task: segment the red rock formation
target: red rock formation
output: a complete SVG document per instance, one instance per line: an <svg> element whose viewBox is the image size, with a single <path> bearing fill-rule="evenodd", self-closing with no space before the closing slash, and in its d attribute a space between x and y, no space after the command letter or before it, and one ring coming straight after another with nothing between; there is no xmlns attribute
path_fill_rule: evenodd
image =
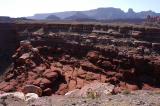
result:
<svg viewBox="0 0 160 106"><path fill-rule="evenodd" d="M38 92L36 90L40 88L42 91L42 95L46 95L57 94L63 95L69 91L76 89L81 89L85 85L97 81L105 83L110 83L115 85L115 93L120 92L126 89L130 90L147 89L153 89L159 87L160 79L159 77L160 73L160 56L158 50L154 50L158 45L151 42L130 40L129 35L130 30L140 31L144 34L142 37L150 33L155 34L144 28L130 27L124 27L99 25L93 26L94 25L76 24L32 24L17 24L17 31L22 31L27 29L29 33L27 33L30 41L21 41L20 46L12 57L13 63L13 67L6 72L3 79L0 84L1 85L0 90L7 92L16 91L33 92L25 86L29 85L34 86L34 92ZM111 34L106 35L102 35L96 34L91 33L94 28L97 29L107 30L111 28L119 33L127 35L128 41L124 38L119 39ZM69 30L74 32L59 32L56 30L62 30L64 31ZM76 32L81 32L86 33L83 35ZM42 33L38 33L42 31L38 29L43 29ZM50 35L49 33L55 33Z"/></svg>

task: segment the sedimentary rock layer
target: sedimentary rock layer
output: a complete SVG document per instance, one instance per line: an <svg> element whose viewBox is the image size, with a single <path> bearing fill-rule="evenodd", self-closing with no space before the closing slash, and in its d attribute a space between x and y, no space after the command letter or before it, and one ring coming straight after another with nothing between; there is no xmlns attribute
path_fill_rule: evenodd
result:
<svg viewBox="0 0 160 106"><path fill-rule="evenodd" d="M36 91L41 88L42 92L42 95L46 95L57 94L63 95L69 91L76 89L81 89L85 85L94 82L112 83L115 87L113 93L117 93L125 90L129 90L148 89L152 90L159 89L160 79L159 77L160 73L160 55L159 57L160 48L159 37L160 29L156 28L150 28L130 26L97 25L91 24L38 24L25 23L21 24L13 24L9 30L14 32L12 37L14 37L16 43L20 44L12 46L17 49L12 56L12 66L4 75L1 82L0 90L5 92L18 91L23 91L29 85L35 86ZM4 26L2 31L6 31ZM9 42L4 42L4 45L8 43ZM29 87L27 91L31 91Z"/></svg>

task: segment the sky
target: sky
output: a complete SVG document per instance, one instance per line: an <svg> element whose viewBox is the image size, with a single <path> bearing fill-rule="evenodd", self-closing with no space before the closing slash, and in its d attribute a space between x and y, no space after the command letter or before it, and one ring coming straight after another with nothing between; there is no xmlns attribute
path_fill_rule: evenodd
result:
<svg viewBox="0 0 160 106"><path fill-rule="evenodd" d="M133 8L136 12L148 10L152 10L160 13L160 0L0 0L0 16L4 16L17 17L31 16L37 13L49 13L67 11L78 11L85 10L94 9L102 7L111 7L120 8L126 12L128 9L129 8Z"/></svg>

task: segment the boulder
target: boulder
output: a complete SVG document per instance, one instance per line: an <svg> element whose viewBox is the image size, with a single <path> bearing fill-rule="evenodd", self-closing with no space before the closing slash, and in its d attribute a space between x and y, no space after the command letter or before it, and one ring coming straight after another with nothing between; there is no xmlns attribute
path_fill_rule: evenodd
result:
<svg viewBox="0 0 160 106"><path fill-rule="evenodd" d="M59 68L63 68L63 65L59 62L58 62L54 64L55 66L55 67ZM53 67L54 70L54 66L51 65L51 67ZM52 69L53 68L51 68L51 69Z"/></svg>
<svg viewBox="0 0 160 106"><path fill-rule="evenodd" d="M27 93L25 96L25 101L30 102L31 102L39 98L39 96L37 94L33 93Z"/></svg>
<svg viewBox="0 0 160 106"><path fill-rule="evenodd" d="M65 96L74 97L78 96L76 94L81 90L79 89L75 89L71 91L70 91L65 94Z"/></svg>
<svg viewBox="0 0 160 106"><path fill-rule="evenodd" d="M82 63L81 61L81 66L83 70L92 71L93 72L97 72L102 71L102 69L87 61L83 61Z"/></svg>
<svg viewBox="0 0 160 106"><path fill-rule="evenodd" d="M132 31L131 34L132 37L138 39L142 37L143 35L141 31Z"/></svg>
<svg viewBox="0 0 160 106"><path fill-rule="evenodd" d="M138 90L139 88L136 84L132 84L126 83L126 86L129 91Z"/></svg>
<svg viewBox="0 0 160 106"><path fill-rule="evenodd" d="M33 72L38 73L39 73L43 72L46 68L44 65L42 66L38 66L33 69Z"/></svg>
<svg viewBox="0 0 160 106"><path fill-rule="evenodd" d="M152 47L153 49L158 51L159 49L160 51L160 43L152 43Z"/></svg>
<svg viewBox="0 0 160 106"><path fill-rule="evenodd" d="M21 57L19 57L19 59L24 60L28 59L30 57L30 53L24 53L24 55L23 53Z"/></svg>
<svg viewBox="0 0 160 106"><path fill-rule="evenodd" d="M2 87L2 91L6 92L10 92L15 90L15 86L14 86L11 84L7 84L3 89Z"/></svg>
<svg viewBox="0 0 160 106"><path fill-rule="evenodd" d="M68 92L68 88L67 90L68 86L67 84L63 84L63 83L59 85L59 88L57 92L56 93L56 94L63 95L67 92Z"/></svg>
<svg viewBox="0 0 160 106"><path fill-rule="evenodd" d="M107 77L111 77L115 76L116 72L112 71L107 71L106 73Z"/></svg>
<svg viewBox="0 0 160 106"><path fill-rule="evenodd" d="M17 98L23 100L25 100L25 95L21 92L16 92L12 93L8 93L0 94L0 99L7 98Z"/></svg>
<svg viewBox="0 0 160 106"><path fill-rule="evenodd" d="M145 83L143 83L142 88L144 90L154 90L154 87L149 84Z"/></svg>
<svg viewBox="0 0 160 106"><path fill-rule="evenodd" d="M0 90L1 90L6 87L9 83L4 81L0 83L1 87L0 85Z"/></svg>
<svg viewBox="0 0 160 106"><path fill-rule="evenodd" d="M122 91L121 87L115 87L113 91L113 94L117 94L122 92Z"/></svg>
<svg viewBox="0 0 160 106"><path fill-rule="evenodd" d="M52 68L50 69L46 69L44 73L42 75L46 78L52 81L54 81L58 78L58 74L59 70L56 68Z"/></svg>
<svg viewBox="0 0 160 106"><path fill-rule="evenodd" d="M20 66L24 64L25 64L26 60L30 58L30 53L25 53L21 55L16 61L17 65Z"/></svg>
<svg viewBox="0 0 160 106"><path fill-rule="evenodd" d="M31 43L31 42L27 40L22 40L24 41L20 41L20 45L25 47L30 45Z"/></svg>
<svg viewBox="0 0 160 106"><path fill-rule="evenodd" d="M52 81L52 82L56 80L58 77L58 76L57 72L49 72L42 75L44 76L44 77Z"/></svg>
<svg viewBox="0 0 160 106"><path fill-rule="evenodd" d="M31 71L29 72L28 73L28 78L29 80L33 80L38 77L37 73L35 73Z"/></svg>
<svg viewBox="0 0 160 106"><path fill-rule="evenodd" d="M134 46L137 47L141 46L148 47L152 47L152 44L150 42L144 41L134 41Z"/></svg>
<svg viewBox="0 0 160 106"><path fill-rule="evenodd" d="M59 68L52 66L50 68L52 73L53 72L62 73L63 72L62 68ZM62 67L63 67L63 66L62 65Z"/></svg>
<svg viewBox="0 0 160 106"><path fill-rule="evenodd" d="M45 87L46 89L46 87L50 87L52 83L51 81L45 78L39 78L35 80L33 84L39 86L41 86L42 84L43 88L42 89Z"/></svg>
<svg viewBox="0 0 160 106"><path fill-rule="evenodd" d="M50 88L45 88L47 89L43 90L43 95L48 96L52 95L52 89Z"/></svg>
<svg viewBox="0 0 160 106"><path fill-rule="evenodd" d="M113 66L111 62L109 61L104 61L101 63L101 67L102 67L109 70L113 69Z"/></svg>
<svg viewBox="0 0 160 106"><path fill-rule="evenodd" d="M69 85L68 83L68 87L69 91L74 90L76 87L76 81L74 80L70 80Z"/></svg>
<svg viewBox="0 0 160 106"><path fill-rule="evenodd" d="M41 28L31 34L34 36L42 36L44 34L44 30L45 29Z"/></svg>
<svg viewBox="0 0 160 106"><path fill-rule="evenodd" d="M83 87L84 85L84 80L77 77L76 82L77 80L76 88L79 89Z"/></svg>
<svg viewBox="0 0 160 106"><path fill-rule="evenodd" d="M114 77L109 78L108 81L112 84L117 85L119 83L119 79L118 78L114 76Z"/></svg>
<svg viewBox="0 0 160 106"><path fill-rule="evenodd" d="M42 89L40 87L33 85L27 85L23 87L22 92L26 94L29 93L34 93L38 95L38 96L42 96Z"/></svg>
<svg viewBox="0 0 160 106"><path fill-rule="evenodd" d="M95 51L90 51L92 52L88 52L87 57L90 62L96 63L98 61L100 53L99 55L99 52Z"/></svg>
<svg viewBox="0 0 160 106"><path fill-rule="evenodd" d="M143 56L134 56L134 59L135 69L139 71L137 72L140 73L142 72L143 73L148 71L146 70L151 71L147 69L149 68L148 67L147 62L144 58ZM142 66L143 66L143 67L142 68Z"/></svg>
<svg viewBox="0 0 160 106"><path fill-rule="evenodd" d="M112 94L113 91L115 86L111 84L107 83L94 82L86 85L81 89L77 92L76 90L76 96L85 97L87 97L91 94L96 94L93 96L100 96L105 95Z"/></svg>
<svg viewBox="0 0 160 106"><path fill-rule="evenodd" d="M6 75L4 79L6 80L4 81L9 81L11 79L15 76L13 73L8 73L10 74Z"/></svg>

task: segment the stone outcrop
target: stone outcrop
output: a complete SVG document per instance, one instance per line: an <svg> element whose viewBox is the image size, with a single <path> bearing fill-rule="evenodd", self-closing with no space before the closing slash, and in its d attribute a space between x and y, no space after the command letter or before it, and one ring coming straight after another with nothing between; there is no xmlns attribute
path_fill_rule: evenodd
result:
<svg viewBox="0 0 160 106"><path fill-rule="evenodd" d="M115 89L114 85L108 84L110 83L104 83L94 82L89 84L88 84L83 87L79 90L80 89L76 89L72 91L67 92L65 95L68 97L81 97L88 98L86 97L90 98L94 98L93 99L100 96L105 95L109 95L113 93L114 91L114 87Z"/></svg>
<svg viewBox="0 0 160 106"><path fill-rule="evenodd" d="M146 39L150 34L154 35L160 32L158 28L151 28L127 27L113 26L109 25L71 24L16 24L14 29L17 33L19 42L19 46L12 57L12 67L7 71L5 73L0 84L0 90L4 92L22 91L26 94L27 93L35 93L40 96L46 96L54 94L64 95L68 92L76 89L80 89L89 84L93 82L109 83L114 85L114 89L112 93L118 93L124 90L130 90L128 91L143 89L148 89L152 90L159 89L160 77L159 79L160 71L159 73L160 67L159 43L157 42L159 39L153 40L152 42ZM91 32L94 30L99 30L97 31Z"/></svg>

